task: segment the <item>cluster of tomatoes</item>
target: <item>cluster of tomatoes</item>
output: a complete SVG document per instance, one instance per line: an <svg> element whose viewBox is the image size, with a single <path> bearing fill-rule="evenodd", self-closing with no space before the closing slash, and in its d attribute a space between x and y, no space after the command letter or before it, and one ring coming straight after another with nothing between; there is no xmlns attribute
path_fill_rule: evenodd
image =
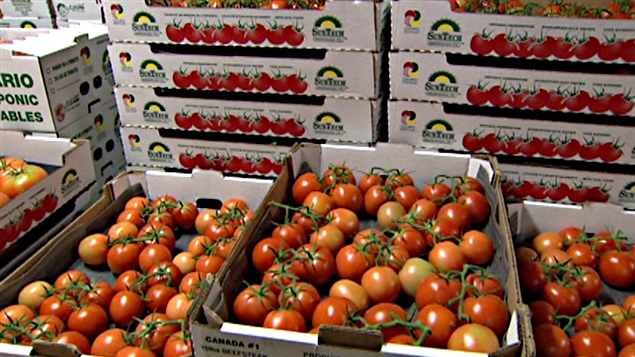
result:
<svg viewBox="0 0 635 357"><path fill-rule="evenodd" d="M466 133L462 140L463 147L469 151L476 152L484 150L492 154L521 155L528 157L533 157L537 155L549 158L560 157L560 158L569 159L577 156L581 159L587 161L600 160L607 163L612 163L622 158L623 152L620 148L624 145L616 142L597 142L593 139L583 144L578 140L574 138L556 138L552 137L546 138L530 137L526 138L511 136L503 136L499 133L490 133L484 136L480 132Z"/></svg>
<svg viewBox="0 0 635 357"><path fill-rule="evenodd" d="M52 213L57 209L59 198L53 193L48 193L43 197L34 203L32 208L26 208L22 211L15 214L14 218L9 220L9 222L4 226L0 228L0 252L4 249L7 244L12 243L18 239L22 233L28 232L34 223L41 221L47 214Z"/></svg>
<svg viewBox="0 0 635 357"><path fill-rule="evenodd" d="M470 87L467 92L467 99L472 104L481 106L487 104L497 107L507 107L517 109L522 109L564 111L579 112L586 109L595 114L610 113L621 116L628 114L635 108L632 95L623 93L609 94L603 91L597 92L593 95L584 90L548 90L544 89L534 90L496 85L489 88L479 83Z"/></svg>
<svg viewBox="0 0 635 357"><path fill-rule="evenodd" d="M249 155L245 157L233 156L223 156L218 154L196 153L187 151L179 155L179 161L182 166L187 169L193 169L197 167L204 170L211 170L235 173L270 175L274 174L279 175L282 171L284 165L283 158L273 160L267 157L250 157Z"/></svg>
<svg viewBox="0 0 635 357"><path fill-rule="evenodd" d="M197 70L189 71L174 71L172 79L176 87L184 89L192 87L201 90L207 89L211 90L242 91L252 91L265 92L272 90L278 93L282 93L291 92L295 94L303 94L308 88L308 84L304 81L305 77L297 74L286 75L279 73L275 74L273 77L266 72L251 73L251 71L244 71L241 73L236 73L232 72L225 74L210 72L209 73Z"/></svg>
<svg viewBox="0 0 635 357"><path fill-rule="evenodd" d="M300 46L304 41L305 38L300 27L292 25L279 25L275 24L269 28L262 24L258 23L244 24L239 22L237 25L233 25L225 23L216 26L188 23L182 26L179 24L169 24L166 28L166 35L170 41L180 43L186 40L191 43L218 44L226 45L232 43L243 45L250 43L259 45L267 41L272 45L282 45L287 44L294 47Z"/></svg>
<svg viewBox="0 0 635 357"><path fill-rule="evenodd" d="M37 165L28 163L21 159L13 157L0 158L0 207L2 206L49 175L42 167Z"/></svg>
<svg viewBox="0 0 635 357"><path fill-rule="evenodd" d="M545 59L553 56L559 59L571 59L575 57L580 60L587 60L597 55L602 61L614 61L620 58L626 62L635 62L635 39L625 41L621 40L611 40L603 43L597 38L592 36L579 38L559 38L548 36L538 39L519 34L516 35L501 33L493 37L488 33L484 32L473 36L470 42L470 47L473 52L480 55L487 55L493 52L502 57L508 57L513 55L520 58L532 58Z"/></svg>
<svg viewBox="0 0 635 357"><path fill-rule="evenodd" d="M385 342L429 347L492 353L500 348L499 339L508 328L509 312L503 299L504 289L500 280L484 270L495 254L495 244L489 236L476 228L484 226L489 219L491 209L480 182L472 177L448 177L418 189L409 174L396 170L373 169L357 182L351 170L343 165L332 165L320 176L312 172L303 173L294 182L292 188L293 200L300 206L272 203L286 212L283 222L278 222L269 235L258 241L251 254L253 266L262 280L244 289L234 298L233 311L235 319L244 324L302 332L317 333L321 325L349 326L381 331ZM416 305L418 312L411 317L403 307Z"/></svg>
<svg viewBox="0 0 635 357"><path fill-rule="evenodd" d="M190 7L228 8L233 8L237 9L246 8L269 9L275 10L282 9L300 9L323 10L325 4L325 0L151 0L149 5L154 6Z"/></svg>
<svg viewBox="0 0 635 357"><path fill-rule="evenodd" d="M632 312L635 307L635 295L629 295L620 306L614 297L623 295L612 290L608 287L622 290L632 288L635 283L635 250L626 246L627 237L621 232L605 231L589 234L579 227L571 226L559 232L543 232L532 239L532 247L521 247L516 250L523 297L529 302L537 351L537 355L557 357L579 356L616 357L635 356L635 322ZM615 302L602 306L599 301L608 298Z"/></svg>
<svg viewBox="0 0 635 357"><path fill-rule="evenodd" d="M30 344L35 339L76 345L83 354L119 357L174 357L192 354L191 339L185 325L188 310L199 291L201 281L218 271L246 223L254 215L244 201L236 198L227 200L219 210L199 210L193 203L177 201L174 197L165 195L151 201L144 197L131 198L106 234L96 233L83 238L78 247L79 257L87 267L107 267L117 276L114 285L104 281L93 281L82 271L70 270L60 275L52 285L44 281L33 282L22 288L17 303L0 311L0 341L4 343ZM188 250L174 255L178 234L198 231L200 235L189 242Z"/></svg>
<svg viewBox="0 0 635 357"><path fill-rule="evenodd" d="M607 187L578 185L572 186L564 182L550 182L542 180L539 182L534 182L526 180L521 180L517 181L504 181L502 185L502 193L505 198L517 198L522 199L531 198L537 200L544 200L548 199L557 202L562 201L567 199L573 203L594 202L608 202L610 198L609 189L605 188Z"/></svg>
<svg viewBox="0 0 635 357"><path fill-rule="evenodd" d="M635 1L631 0L615 0L611 2L594 5L578 3L570 1L554 0L547 4L542 4L531 2L524 3L522 0L496 0L492 1L472 0L450 0L452 11L465 12L503 14L527 16L563 17L582 18L623 19L635 19Z"/></svg>
<svg viewBox="0 0 635 357"><path fill-rule="evenodd" d="M229 114L225 116L218 115L214 113L183 112L175 114L175 124L180 128L187 130L194 128L200 130L223 131L233 133L237 132L265 134L269 132L278 136L290 135L294 137L301 137L307 131L303 124L303 120L292 118L283 119L279 118L271 119L264 115L257 115L251 116L247 114L242 116Z"/></svg>

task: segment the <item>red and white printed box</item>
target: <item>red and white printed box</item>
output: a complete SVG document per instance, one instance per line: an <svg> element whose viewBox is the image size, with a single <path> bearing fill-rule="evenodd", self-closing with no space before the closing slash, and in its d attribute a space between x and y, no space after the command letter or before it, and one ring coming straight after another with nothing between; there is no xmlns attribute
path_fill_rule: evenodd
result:
<svg viewBox="0 0 635 357"><path fill-rule="evenodd" d="M503 176L502 191L505 199L520 199L547 202L580 204L586 202L609 202L619 204L628 209L635 209L635 174L623 174L582 170L558 167L517 164L506 164L500 164L500 169Z"/></svg>
<svg viewBox="0 0 635 357"><path fill-rule="evenodd" d="M2 232L0 236L0 252L6 248L35 227L48 215L76 196L86 187L96 180L90 152L90 144L85 140L75 140L26 136L22 132L0 130L0 157L16 157L37 165L46 166L48 175L0 208L0 228Z"/></svg>
<svg viewBox="0 0 635 357"><path fill-rule="evenodd" d="M589 113L622 116L635 116L635 103L632 98L635 91L635 76L627 74L597 74L480 66L464 64L449 64L447 55L442 53L400 52L390 54L391 99L422 100L528 110L545 110L563 112Z"/></svg>
<svg viewBox="0 0 635 357"><path fill-rule="evenodd" d="M531 157L631 165L635 164L635 127L604 125L493 117L446 113L441 103L405 101L389 101L389 138L391 142L406 143L425 148L474 152L521 157Z"/></svg>
<svg viewBox="0 0 635 357"><path fill-rule="evenodd" d="M283 9L274 10L243 8L169 7L157 6L148 6L144 0L106 0L103 5L112 40L128 42L148 42L219 45L261 46L303 48L350 49L373 51L382 49L382 40L389 18L390 1L327 1L323 10Z"/></svg>
<svg viewBox="0 0 635 357"><path fill-rule="evenodd" d="M392 17L393 35L392 48L400 50L416 50L522 58L576 61L635 63L635 34L631 20L609 19L570 18L561 16L528 16L459 12L452 11L450 2L445 0L402 0L393 2L392 9ZM608 0L584 0L576 3L599 5L610 4ZM540 0L532 2L545 6L549 5L549 1Z"/></svg>
<svg viewBox="0 0 635 357"><path fill-rule="evenodd" d="M257 57L259 50L253 50L249 56L235 56L219 54L211 54L203 51L196 55L182 53L154 52L150 44L114 43L109 46L110 56L113 60L113 71L118 85L144 86L207 90L217 90L285 94L305 94L335 96L347 96L367 98L377 98L380 93L380 80L381 54L368 52L336 51L326 51L323 58Z"/></svg>
<svg viewBox="0 0 635 357"><path fill-rule="evenodd" d="M217 140L205 140L185 138L164 137L158 129L123 126L120 130L127 163L133 166L139 166L149 168L167 168L215 170L230 173L244 174L258 176L277 176L282 170L284 158L292 147L259 143L254 143Z"/></svg>
<svg viewBox="0 0 635 357"><path fill-rule="evenodd" d="M303 139L321 139L325 140L372 143L378 139L382 99L325 98L311 97L311 104L302 104L295 102L284 103L285 96L274 101L254 101L253 95L250 101L242 99L241 94L236 94L231 101L224 98L212 99L192 98L189 91L167 93L155 88L127 87L120 86L115 88L116 97L123 125L141 126L244 134L248 135L288 137Z"/></svg>

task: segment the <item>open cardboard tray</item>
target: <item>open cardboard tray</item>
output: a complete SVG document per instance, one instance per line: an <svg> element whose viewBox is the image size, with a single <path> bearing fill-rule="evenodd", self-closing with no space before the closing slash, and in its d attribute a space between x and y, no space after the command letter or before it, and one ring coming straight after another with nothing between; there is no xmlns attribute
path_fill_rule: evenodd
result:
<svg viewBox="0 0 635 357"><path fill-rule="evenodd" d="M341 96L363 98L378 98L381 92L381 65L385 57L383 52L367 52L324 50L295 50L287 49L279 51L231 47L215 48L213 52L203 47L136 43L113 43L108 47L110 56L113 60L113 71L117 84L124 85L190 89L218 90L218 86L211 86L209 79L213 76L221 76L219 84L227 83L239 84L233 78L244 73L252 76L266 72L272 79L282 75L290 76L295 74L308 85L305 89L295 87L297 91L287 90L281 94L293 95L297 93L307 95ZM278 94L272 86L265 92ZM235 86L233 91L241 92L240 86ZM255 88L247 92L256 92ZM230 73L235 74L229 78Z"/></svg>
<svg viewBox="0 0 635 357"><path fill-rule="evenodd" d="M556 91L577 93L584 90L592 97L602 93L614 95L621 94L628 96L635 91L635 80L631 66L619 65L601 65L581 63L564 63L552 62L549 67L543 67L541 61L510 60L506 61L495 58L488 58L440 53L406 52L391 52L389 56L391 95L391 99L442 102L471 105L468 94L470 87L482 86L487 90L497 86L510 93L514 90L525 90L537 92L542 89L552 92ZM609 110L599 113L591 112L588 101L580 113L626 116L635 116L635 108L615 114ZM566 107L556 112L572 112ZM494 107L489 101L482 106ZM531 111L530 107L525 107L521 110ZM540 110L549 111L545 105Z"/></svg>
<svg viewBox="0 0 635 357"><path fill-rule="evenodd" d="M157 88L147 88L119 86L114 89L123 125L144 126L208 132L241 133L248 135L305 139L319 139L337 141L368 143L377 141L384 102L383 98L375 99L365 99L271 95L234 93L205 92L190 90L164 90ZM254 130L255 126L264 117L280 126L279 119L283 123L293 120L304 128L291 131L286 129L282 132L273 130L274 125L264 126L265 134ZM210 122L227 123L225 127L219 124L214 131L202 125ZM240 124L237 129L233 123L240 123L248 119L246 129ZM189 130L183 122L189 123ZM189 119L178 120L184 117Z"/></svg>
<svg viewBox="0 0 635 357"><path fill-rule="evenodd" d="M252 26L259 24L270 30L274 24L281 26L293 25L303 34L304 40L297 48L351 49L373 51L383 49L383 37L390 32L388 26L390 1L327 1L323 10L275 10L244 8L176 7L148 6L144 0L106 0L103 5L112 41L135 42L178 43L194 45L208 45L217 46L225 44L239 46L291 47L287 42L275 45L266 40L259 45L249 41L236 41L230 36L225 38L223 42L206 40L192 35L175 42L174 31L168 29L176 24L179 29L190 23L204 32L214 33L214 26L225 24L238 27L240 25L247 30ZM193 43L188 39L199 39ZM155 2L160 5L160 1Z"/></svg>
<svg viewBox="0 0 635 357"><path fill-rule="evenodd" d="M78 257L77 246L84 237L93 233L106 231L123 209L127 200L134 196L140 195L154 198L168 193L181 200L199 203L205 201L206 207L212 201L212 207L217 208L226 200L233 197L239 197L258 213L253 218L259 218L260 207L273 181L264 179L224 178L219 172L195 171L191 174L169 173L157 171L146 172L127 172L123 173L107 184L104 195L65 229L53 238L30 258L0 282L0 308L16 303L19 292L27 284L36 280L52 281L63 272L69 269L80 270L89 276L92 281L105 281L112 284L115 280L114 274L107 269L95 269L85 266ZM196 235L183 233L177 240L177 251L186 251L188 242ZM0 351L7 349L25 351L30 354L30 349L17 349L0 343ZM47 356L60 357L68 356L68 354L61 354L48 349ZM42 343L49 348L52 344Z"/></svg>
<svg viewBox="0 0 635 357"><path fill-rule="evenodd" d="M334 327L322 327L318 335L275 330L231 323L231 308L235 295L244 288L242 281L248 278L252 272L250 259L254 246L274 228L273 222L282 222L285 213L284 209L274 206L263 206L259 221L248 228L215 281L208 287L209 291L200 295L190 312L190 327L193 337L195 353L199 357L236 355L253 356L323 356L467 356L467 354L455 351L383 344L382 335L363 330ZM492 215L484 231L494 238L497 249L490 271L499 276L506 288L506 301L512 315L505 346L494 355L499 356L514 356L521 348L522 333L521 324L526 324L527 316L526 307L521 306L514 253L506 222L506 213L502 200L496 162L493 158L474 158L467 155L452 155L413 150L412 146L378 143L375 148L338 145L299 144L291 151L284 170L275 183L266 200L289 204L293 204L291 193L294 178L307 171L312 171L321 174L329 164L346 163L351 167L359 180L363 171L368 171L373 167L399 168L408 171L418 185L434 179L437 174L461 175L470 174L485 182L486 194L492 206Z"/></svg>
<svg viewBox="0 0 635 357"><path fill-rule="evenodd" d="M569 226L583 227L589 233L609 230L622 230L629 238L628 244L635 244L635 212L624 211L622 206L605 203L588 203L581 206L577 206L527 201L523 203L512 204L508 205L509 222L516 246L530 244L532 238L542 232L550 231L557 232ZM634 292L616 290L604 284L600 301L607 304L616 303L621 306L622 300ZM535 348L532 330L528 328L525 334L530 337L524 343L534 345L529 348L535 352Z"/></svg>
<svg viewBox="0 0 635 357"><path fill-rule="evenodd" d="M50 194L56 202L52 211L45 213L44 218L53 213L61 206L78 195L95 180L95 175L89 142L85 140L75 140L38 137L24 134L20 132L0 130L0 155L20 158L29 163L38 164L47 168L48 176L41 180L0 208L0 226L3 230L0 236L1 244L0 251L7 249L17 240L33 229L37 227L39 223L35 221L25 229L18 229L20 223L26 210L33 210L40 206L43 199Z"/></svg>
<svg viewBox="0 0 635 357"><path fill-rule="evenodd" d="M628 120L620 120L624 125L608 125L600 119L592 123L580 122L565 122L559 121L563 115L551 112L541 113L544 120L509 117L498 117L469 114L456 114L446 112L442 103L406 101L390 101L388 105L389 111L389 141L399 143L406 143L425 148L470 152L464 145L464 138L476 135L483 140L488 134L495 135L501 140L528 139L529 142L533 138L552 140L555 146L575 138L582 146L588 142L611 145L619 142L622 153L616 160L608 161L612 164L635 165L635 126L628 126ZM536 153L532 158L548 158L569 161L607 163L601 157L591 160L586 160L577 153L569 158L562 157L554 150L555 155L548 157ZM513 157L527 158L521 151ZM486 147L476 152L488 154ZM496 154L502 156L507 154L500 149Z"/></svg>
<svg viewBox="0 0 635 357"><path fill-rule="evenodd" d="M471 39L486 33L491 40L499 34L511 35L515 39L522 36L536 40L550 36L560 39L577 38L581 40L593 37L606 44L608 39L627 41L635 37L632 31L632 20L622 20L533 16L527 16L458 12L452 11L450 2L446 0L400 0L392 3L392 50L413 50L475 54L471 46ZM582 0L575 3L579 5L594 5L599 7L610 4L610 0ZM580 61L575 57L567 59L563 55L558 56L552 55L546 59L556 61ZM549 5L550 0L538 0L536 1L522 1L526 4L530 2L545 6ZM584 61L595 62L604 62L597 54ZM492 51L489 56L499 56L496 52ZM625 62L620 57L614 62ZM622 54L628 50L623 47ZM508 57L517 57L513 53Z"/></svg>

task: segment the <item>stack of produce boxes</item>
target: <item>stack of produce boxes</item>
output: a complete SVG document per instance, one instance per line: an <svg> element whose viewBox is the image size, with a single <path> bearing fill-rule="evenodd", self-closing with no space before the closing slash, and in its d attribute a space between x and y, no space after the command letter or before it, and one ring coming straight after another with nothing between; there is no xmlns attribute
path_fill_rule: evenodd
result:
<svg viewBox="0 0 635 357"><path fill-rule="evenodd" d="M378 139L378 127L382 109L381 85L384 29L389 16L388 3L379 1L292 1L238 2L222 1L182 4L154 2L150 6L141 0L119 2L105 1L110 36L113 43L109 48L117 85L115 92L123 125L121 131L128 165L138 167L167 167L185 169L211 169L238 174L274 176L281 172L284 157L295 142L312 140L372 143Z"/></svg>
<svg viewBox="0 0 635 357"><path fill-rule="evenodd" d="M118 133L119 119L113 91L114 82L107 50L108 38L106 26L83 24L55 30L34 30L6 29L0 30L0 37L7 41L2 46L2 84L0 91L2 107L1 130L14 130L26 132L38 136L48 136L71 139L89 139L92 153L91 167L97 180L94 191L87 203L99 197L101 187L125 167L123 148Z"/></svg>
<svg viewBox="0 0 635 357"><path fill-rule="evenodd" d="M390 59L391 77L391 101L389 105L390 141L405 142L428 148L498 154L502 172L507 176L502 192L509 198L525 198L549 202L580 203L586 201L609 201L635 208L635 178L632 174L635 161L635 127L629 122L635 114L633 65L635 61L634 8L632 2L607 0L570 2L539 0L531 3L526 1L460 2L441 0L407 0L393 3L393 52Z"/></svg>
<svg viewBox="0 0 635 357"><path fill-rule="evenodd" d="M51 2L47 0L36 0L32 1L16 0L0 1L0 27L19 28L53 28L57 27L58 21L63 25L65 20L56 18Z"/></svg>

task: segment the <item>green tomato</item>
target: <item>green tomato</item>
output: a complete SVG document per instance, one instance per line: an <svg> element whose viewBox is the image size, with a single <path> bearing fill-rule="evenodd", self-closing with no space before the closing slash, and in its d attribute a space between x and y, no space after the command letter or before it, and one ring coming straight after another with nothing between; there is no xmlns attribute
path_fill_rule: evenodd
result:
<svg viewBox="0 0 635 357"><path fill-rule="evenodd" d="M412 297L416 296L417 289L422 280L423 280L432 273L436 273L436 270L432 264L425 260L420 258L415 257L407 260L398 274L403 291L408 295Z"/></svg>

